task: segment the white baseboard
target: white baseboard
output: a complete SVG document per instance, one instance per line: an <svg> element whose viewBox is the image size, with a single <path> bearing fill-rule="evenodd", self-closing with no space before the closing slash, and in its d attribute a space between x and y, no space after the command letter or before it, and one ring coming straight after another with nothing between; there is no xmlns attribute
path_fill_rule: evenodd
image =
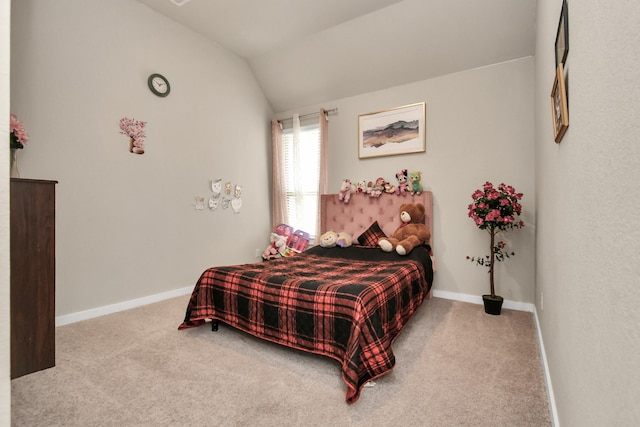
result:
<svg viewBox="0 0 640 427"><path fill-rule="evenodd" d="M553 389L544 344L537 313L535 309L534 315L540 350L544 374L545 384L547 390L552 424L555 427L560 427L554 392Z"/></svg>
<svg viewBox="0 0 640 427"><path fill-rule="evenodd" d="M465 302L476 304L483 304L482 297L479 295L474 295L445 291L434 289L433 292L433 296L440 298ZM508 300L504 300L503 304L503 308L516 310L520 311L535 312L535 304Z"/></svg>
<svg viewBox="0 0 640 427"><path fill-rule="evenodd" d="M193 290L193 286L178 289L162 293L109 305L61 316L56 317L55 322L56 327L110 314L138 307L191 293Z"/></svg>

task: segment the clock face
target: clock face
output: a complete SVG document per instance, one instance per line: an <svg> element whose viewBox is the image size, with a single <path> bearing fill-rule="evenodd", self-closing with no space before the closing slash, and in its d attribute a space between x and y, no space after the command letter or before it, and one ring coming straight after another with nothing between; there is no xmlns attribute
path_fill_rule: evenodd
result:
<svg viewBox="0 0 640 427"><path fill-rule="evenodd" d="M168 95L170 91L170 86L168 80L163 76L159 74L155 73L150 75L148 79L148 85L150 90L157 96L164 97Z"/></svg>

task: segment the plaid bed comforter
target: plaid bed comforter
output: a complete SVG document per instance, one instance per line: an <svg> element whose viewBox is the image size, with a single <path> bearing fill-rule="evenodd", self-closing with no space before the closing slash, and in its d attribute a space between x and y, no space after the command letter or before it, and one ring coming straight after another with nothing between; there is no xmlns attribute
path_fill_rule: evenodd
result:
<svg viewBox="0 0 640 427"><path fill-rule="evenodd" d="M185 318L179 329L200 326L207 319L215 319L258 337L293 348L334 358L342 364L342 376L348 388L346 398L348 403L356 402L365 383L389 372L396 362L391 345L430 289L433 276L428 247L418 247L406 256L383 252L378 249L352 246L328 248L316 247L295 256L258 263L211 268L204 272L196 284L187 308Z"/></svg>

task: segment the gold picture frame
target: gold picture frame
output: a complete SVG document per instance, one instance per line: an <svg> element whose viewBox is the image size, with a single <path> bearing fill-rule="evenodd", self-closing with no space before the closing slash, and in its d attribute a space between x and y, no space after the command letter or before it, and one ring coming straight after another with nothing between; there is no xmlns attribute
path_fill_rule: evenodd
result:
<svg viewBox="0 0 640 427"><path fill-rule="evenodd" d="M358 155L360 159L375 157L424 152L426 151L426 102L422 102L404 106L358 115Z"/></svg>
<svg viewBox="0 0 640 427"><path fill-rule="evenodd" d="M554 135L554 139L556 143L560 143L569 125L568 107L566 91L563 63L558 64L551 94L551 99L552 119Z"/></svg>

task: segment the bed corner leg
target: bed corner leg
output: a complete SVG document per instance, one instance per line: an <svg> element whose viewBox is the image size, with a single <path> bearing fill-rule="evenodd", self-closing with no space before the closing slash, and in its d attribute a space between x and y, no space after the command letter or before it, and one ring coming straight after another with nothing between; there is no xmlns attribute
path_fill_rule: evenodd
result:
<svg viewBox="0 0 640 427"><path fill-rule="evenodd" d="M214 319L212 319L211 324L211 330L215 332L215 331L219 331L218 330L219 323L218 320Z"/></svg>

